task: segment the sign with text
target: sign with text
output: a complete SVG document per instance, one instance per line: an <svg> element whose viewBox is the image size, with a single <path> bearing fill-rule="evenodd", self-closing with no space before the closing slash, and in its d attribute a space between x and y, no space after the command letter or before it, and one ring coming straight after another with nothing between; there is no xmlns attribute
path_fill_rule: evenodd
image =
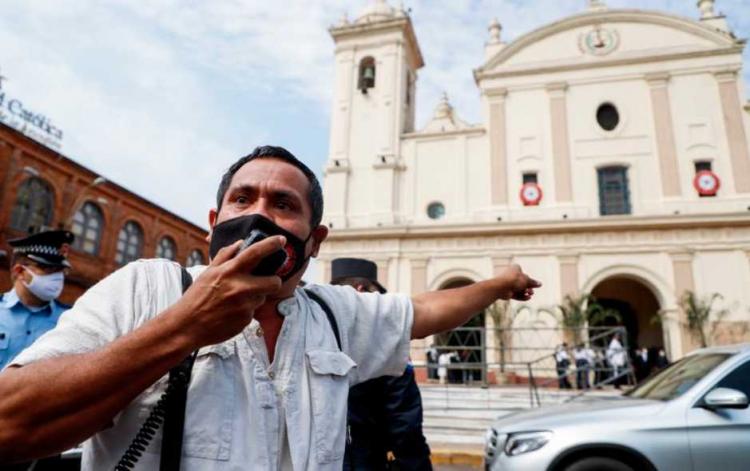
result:
<svg viewBox="0 0 750 471"><path fill-rule="evenodd" d="M3 77L0 77L0 122L16 129L31 138L45 145L56 149L60 149L62 145L63 131L54 125L50 118L27 107L20 99L10 96L7 92L2 89L2 81Z"/></svg>

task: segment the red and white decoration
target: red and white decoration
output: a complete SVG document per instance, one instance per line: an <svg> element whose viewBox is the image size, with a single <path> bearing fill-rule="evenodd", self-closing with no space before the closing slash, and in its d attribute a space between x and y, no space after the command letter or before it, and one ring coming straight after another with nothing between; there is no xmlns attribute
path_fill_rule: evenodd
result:
<svg viewBox="0 0 750 471"><path fill-rule="evenodd" d="M537 183L529 182L522 185L520 193L520 198L525 206L535 206L539 204L541 200L543 195L541 187Z"/></svg>
<svg viewBox="0 0 750 471"><path fill-rule="evenodd" d="M716 174L709 170L703 170L696 173L693 182L694 187L700 196L715 196L720 188L720 180Z"/></svg>

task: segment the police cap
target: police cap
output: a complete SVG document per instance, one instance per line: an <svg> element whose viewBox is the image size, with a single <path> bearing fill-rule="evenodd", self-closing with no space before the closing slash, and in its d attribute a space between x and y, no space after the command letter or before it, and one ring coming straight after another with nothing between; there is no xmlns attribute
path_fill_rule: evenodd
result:
<svg viewBox="0 0 750 471"><path fill-rule="evenodd" d="M13 248L13 255L22 255L39 264L54 267L68 268L72 266L66 258L68 246L74 241L74 234L69 231L63 230L54 230L36 233L29 236L8 241L9 245Z"/></svg>

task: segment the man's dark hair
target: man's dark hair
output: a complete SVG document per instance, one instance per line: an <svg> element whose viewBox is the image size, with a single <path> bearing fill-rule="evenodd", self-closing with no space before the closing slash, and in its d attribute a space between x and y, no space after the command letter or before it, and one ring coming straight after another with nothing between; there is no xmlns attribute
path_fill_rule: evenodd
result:
<svg viewBox="0 0 750 471"><path fill-rule="evenodd" d="M298 159L290 152L283 147L266 145L256 147L251 153L241 158L232 165L223 175L217 193L217 212L221 209L224 196L230 185L233 177L238 170L247 163L258 158L275 158L283 161L297 168L307 177L309 184L308 200L311 208L311 227L314 229L321 223L323 211L323 200L322 189L316 175L302 162Z"/></svg>

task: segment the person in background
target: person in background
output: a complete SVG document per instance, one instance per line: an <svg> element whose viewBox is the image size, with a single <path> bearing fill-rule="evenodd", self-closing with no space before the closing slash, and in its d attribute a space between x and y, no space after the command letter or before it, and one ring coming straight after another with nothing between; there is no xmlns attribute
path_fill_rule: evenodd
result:
<svg viewBox="0 0 750 471"><path fill-rule="evenodd" d="M651 364L648 349L644 347L636 351L635 358L635 363L634 365L637 382L640 382L647 377L648 377L651 372Z"/></svg>
<svg viewBox="0 0 750 471"><path fill-rule="evenodd" d="M427 349L426 353L427 367L428 379L438 379L437 370L438 358L439 356L438 351L434 344L433 344Z"/></svg>
<svg viewBox="0 0 750 471"><path fill-rule="evenodd" d="M607 379L607 371L608 367L606 359L603 353L602 348L597 347L597 349L592 351L593 355L594 375L594 385L597 389L601 389L603 384Z"/></svg>
<svg viewBox="0 0 750 471"><path fill-rule="evenodd" d="M348 417L349 439L345 448L344 470L381 470L388 469L411 470L431 470L430 451L422 431L423 410L420 392L415 380L412 364L408 364L402 377L384 376L370 380L350 388L348 403ZM369 260L354 258L339 258L332 261L332 285L349 285L359 292L387 292L377 280L377 265ZM387 459L389 451L396 459L390 463Z"/></svg>
<svg viewBox="0 0 750 471"><path fill-rule="evenodd" d="M448 367L454 354L453 352L442 352L438 357L438 372L439 380L440 384L446 384L448 377Z"/></svg>
<svg viewBox="0 0 750 471"><path fill-rule="evenodd" d="M573 389L569 381L567 371L570 364L569 354L567 353L568 344L564 342L557 347L554 356L559 386L560 389Z"/></svg>
<svg viewBox="0 0 750 471"><path fill-rule="evenodd" d="M660 348L656 357L654 366L656 370L661 370L669 366L669 360L667 357L664 349Z"/></svg>
<svg viewBox="0 0 750 471"><path fill-rule="evenodd" d="M71 266L66 257L67 247L74 241L74 235L70 231L56 230L37 233L24 238L15 239L8 242L12 249L10 269L12 288L0 296L0 369L4 368L22 351L28 347L40 336L55 327L61 314L71 307L57 301L64 287L65 274Z"/></svg>
<svg viewBox="0 0 750 471"><path fill-rule="evenodd" d="M72 267L66 257L68 246L74 241L74 235L70 232L62 230L40 232L26 237L7 241L12 249L10 267L12 287L0 297L0 370L7 365L38 338L56 326L59 318L70 306L57 301L64 287L65 274ZM56 455L39 461L11 465L1 468L8 471L24 471L32 468L40 471L64 469L65 464Z"/></svg>
<svg viewBox="0 0 750 471"><path fill-rule="evenodd" d="M622 384L626 381L625 372L625 368L627 357L627 353L623 347L621 342L619 333L615 333L611 340L607 349L606 358L612 369L613 384L616 389L620 389Z"/></svg>
<svg viewBox="0 0 750 471"><path fill-rule="evenodd" d="M589 376L592 364L592 356L593 352L582 344L578 344L574 350L573 355L576 367L576 387L580 390L585 390L590 388Z"/></svg>

